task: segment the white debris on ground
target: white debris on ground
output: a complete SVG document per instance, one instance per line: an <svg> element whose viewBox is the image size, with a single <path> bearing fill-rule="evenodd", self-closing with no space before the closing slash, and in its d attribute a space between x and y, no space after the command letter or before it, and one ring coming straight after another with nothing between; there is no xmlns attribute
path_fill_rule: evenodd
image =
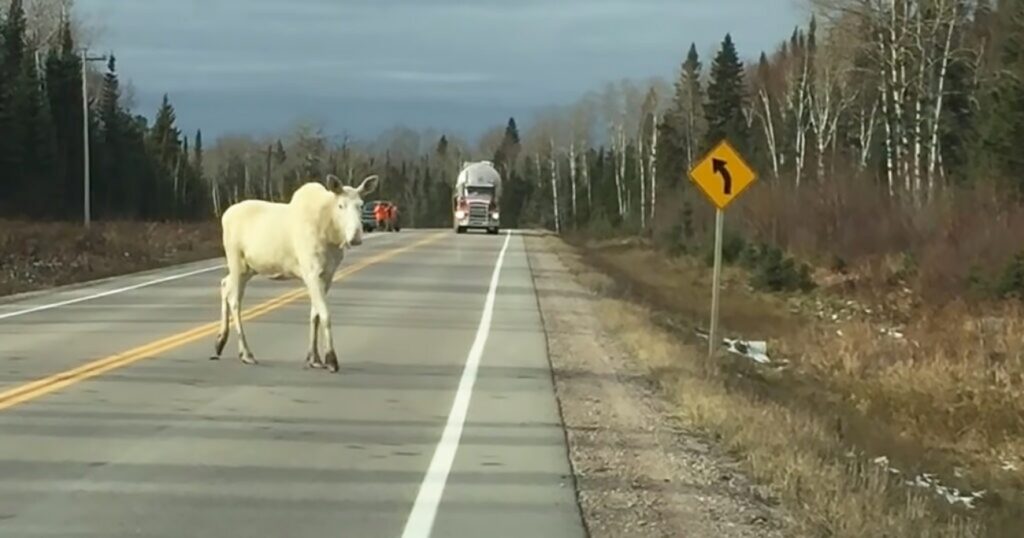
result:
<svg viewBox="0 0 1024 538"><path fill-rule="evenodd" d="M748 358L762 364L770 363L771 361L767 354L767 341L746 341L735 339L723 338L723 341L727 346L728 351Z"/></svg>
<svg viewBox="0 0 1024 538"><path fill-rule="evenodd" d="M748 341L739 339L723 338L721 340L722 345L730 352L747 358L761 364L773 363L767 354L767 341ZM694 332L701 338L707 340L709 337L708 333L697 327Z"/></svg>
<svg viewBox="0 0 1024 538"><path fill-rule="evenodd" d="M975 502L986 494L986 490L971 492L962 492L958 488L946 486L940 483L933 473L923 473L911 479L904 479L903 483L908 486L931 490L943 498L950 504L961 504L969 509L975 509ZM769 364L774 363L767 354L767 341L749 341L722 337L722 345L730 352L745 357L760 364ZM903 472L889 465L889 459L885 456L879 456L872 460L875 464L883 467L890 475L899 476L904 476ZM879 333L898 339L906 339L903 331L893 328L880 328ZM1006 471L1016 471L1019 467L1008 461L1004 461L1002 469ZM695 333L705 341L709 338L708 332L700 328L695 328ZM964 475L964 471L956 467L953 474L959 478ZM850 458L859 456L856 450L851 450L845 455ZM843 332L837 328L836 334L842 338ZM775 364L783 364L787 361L775 361Z"/></svg>
<svg viewBox="0 0 1024 538"><path fill-rule="evenodd" d="M888 328L882 327L884 328L879 328L879 332L882 334L893 337L894 338L901 339L905 338L903 332L897 329L893 328Z"/></svg>
<svg viewBox="0 0 1024 538"><path fill-rule="evenodd" d="M791 302L790 309L795 312L809 312L820 320L826 320L834 322L842 322L855 320L872 314L872 309L856 301L847 299L832 299L816 297L810 302L803 299L795 299Z"/></svg>
<svg viewBox="0 0 1024 538"><path fill-rule="evenodd" d="M986 490L971 492L962 492L957 488L946 486L940 483L933 473L923 473L911 479L906 479L902 482L908 486L932 490L951 504L962 504L969 509L975 508L974 503L986 494ZM902 471L890 466L888 457L880 456L873 459L873 463L882 467L890 474L900 476L905 475ZM856 453L847 453L847 457L855 457Z"/></svg>

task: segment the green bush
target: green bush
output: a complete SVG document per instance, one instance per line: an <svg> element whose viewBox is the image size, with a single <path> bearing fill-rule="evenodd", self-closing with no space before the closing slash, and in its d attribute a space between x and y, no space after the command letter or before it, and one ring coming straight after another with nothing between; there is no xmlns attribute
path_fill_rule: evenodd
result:
<svg viewBox="0 0 1024 538"><path fill-rule="evenodd" d="M1009 298L1024 299L1024 250L1014 256L1007 265L998 279L995 285L995 291L1000 298Z"/></svg>
<svg viewBox="0 0 1024 538"><path fill-rule="evenodd" d="M979 264L972 264L969 269L964 281L968 292L979 298L988 298L997 295L991 275L988 275Z"/></svg>
<svg viewBox="0 0 1024 538"><path fill-rule="evenodd" d="M684 201L681 225L681 235L682 239L685 243L689 243L694 238L695 232L693 224L693 209L691 203L688 201Z"/></svg>
<svg viewBox="0 0 1024 538"><path fill-rule="evenodd" d="M746 266L752 269L751 285L757 290L773 292L810 291L814 288L810 267L805 263L798 263L794 258L784 255L783 251L777 247L763 244L759 244L755 247L747 249L743 261Z"/></svg>
<svg viewBox="0 0 1024 538"><path fill-rule="evenodd" d="M904 253L899 260L899 265L893 274L887 280L887 285L899 285L911 281L918 273L919 268L916 256L912 253Z"/></svg>
<svg viewBox="0 0 1024 538"><path fill-rule="evenodd" d="M731 265L735 263L739 260L741 255L747 247L747 242L739 233L726 229L723 236L722 251L722 259L723 265ZM708 266L713 266L714 262L714 243L712 242L705 252L705 261Z"/></svg>
<svg viewBox="0 0 1024 538"><path fill-rule="evenodd" d="M747 245L740 255L738 260L741 267L754 272L758 267L761 260L765 258L770 247L761 241L755 244L753 243Z"/></svg>
<svg viewBox="0 0 1024 538"><path fill-rule="evenodd" d="M845 259L838 255L833 254L829 266L830 270L840 274L847 274L849 269L848 263Z"/></svg>
<svg viewBox="0 0 1024 538"><path fill-rule="evenodd" d="M589 236L598 239L607 239L613 237L618 233L611 221L603 214L601 214L596 216L588 222L586 229Z"/></svg>
<svg viewBox="0 0 1024 538"><path fill-rule="evenodd" d="M685 255L689 250L686 238L684 234L684 224L681 222L676 222L665 234L660 241L670 256L678 256Z"/></svg>

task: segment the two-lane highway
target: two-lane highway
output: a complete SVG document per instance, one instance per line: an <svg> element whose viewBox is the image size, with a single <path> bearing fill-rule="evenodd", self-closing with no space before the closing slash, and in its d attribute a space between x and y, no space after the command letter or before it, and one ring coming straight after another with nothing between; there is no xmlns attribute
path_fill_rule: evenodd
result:
<svg viewBox="0 0 1024 538"><path fill-rule="evenodd" d="M396 234L378 234L349 253L328 296L341 369L337 374L303 368L308 332L309 302L298 283L253 279L242 304L254 316L245 327L259 366L244 366L237 358L237 337L233 332L220 362L210 360L218 314L220 259L35 295L0 305L0 537L282 537L569 537L584 536L550 375L544 334L522 239L514 233L497 236L409 230Z"/></svg>

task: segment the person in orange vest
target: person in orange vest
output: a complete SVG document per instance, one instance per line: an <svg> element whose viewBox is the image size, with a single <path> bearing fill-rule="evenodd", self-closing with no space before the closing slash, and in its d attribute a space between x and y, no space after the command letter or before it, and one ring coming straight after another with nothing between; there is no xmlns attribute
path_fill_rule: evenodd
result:
<svg viewBox="0 0 1024 538"><path fill-rule="evenodd" d="M398 208L396 204L392 204L389 208L389 229L394 230L398 230Z"/></svg>
<svg viewBox="0 0 1024 538"><path fill-rule="evenodd" d="M376 206L374 210L377 223L378 230L384 229L387 212L387 209L384 202L379 202Z"/></svg>

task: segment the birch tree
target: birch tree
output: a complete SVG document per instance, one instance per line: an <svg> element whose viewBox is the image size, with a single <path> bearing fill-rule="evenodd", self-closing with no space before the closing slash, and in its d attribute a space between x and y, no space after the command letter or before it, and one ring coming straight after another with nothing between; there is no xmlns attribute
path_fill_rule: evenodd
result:
<svg viewBox="0 0 1024 538"><path fill-rule="evenodd" d="M652 166L653 158L656 154L654 143L656 143L656 136L651 133L657 130L656 116L658 107L658 94L652 86L646 94L641 110L641 118L640 127L637 138L638 142L637 163L638 161L640 192L640 218L641 228L646 228L648 224L647 216L650 208L647 194L648 190L647 183L649 179L652 186L650 190L653 199L653 186L656 182L653 175L656 169Z"/></svg>
<svg viewBox="0 0 1024 538"><path fill-rule="evenodd" d="M778 121L777 105L775 103L778 95L786 93L784 88L780 88L781 84L774 79L774 71L766 55L762 53L759 59L755 83L756 95L755 115L760 121L773 178L777 180L781 178L781 150L777 134L776 125Z"/></svg>
<svg viewBox="0 0 1024 538"><path fill-rule="evenodd" d="M841 39L839 31L829 34L820 48L815 45L814 53L814 74L811 78L810 90L808 95L809 107L809 121L815 140L816 174L819 183L824 181L826 172L826 157L828 148L836 139L840 120L852 104L855 93L845 89L852 70L852 65L849 50Z"/></svg>
<svg viewBox="0 0 1024 538"><path fill-rule="evenodd" d="M570 113L570 135L571 139L570 146L572 155L570 159L570 174L573 184L573 205L574 219L577 211L576 178L578 174L586 191L586 206L588 216L592 211L592 187L590 182L589 165L587 157L589 150L592 146L595 115L595 105L592 99L586 97L574 105ZM579 161L577 165L576 156L579 152Z"/></svg>

